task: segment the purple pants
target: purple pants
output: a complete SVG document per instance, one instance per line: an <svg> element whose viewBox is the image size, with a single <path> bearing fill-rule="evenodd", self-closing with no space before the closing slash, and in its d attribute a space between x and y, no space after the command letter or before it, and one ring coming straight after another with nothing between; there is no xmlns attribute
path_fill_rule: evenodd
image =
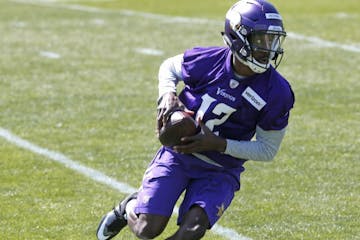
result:
<svg viewBox="0 0 360 240"><path fill-rule="evenodd" d="M204 209L208 217L210 224L209 228L215 224L230 204L234 196L234 192L240 189L239 177L244 168L231 169L227 169L207 163L191 155L185 154L177 154L170 149L162 147L157 153L144 174L142 185L139 191L135 213L139 214L144 213L160 215L170 217L174 207L182 192L186 191L184 198L179 209L178 224L180 224L185 213L194 205L198 205Z"/></svg>

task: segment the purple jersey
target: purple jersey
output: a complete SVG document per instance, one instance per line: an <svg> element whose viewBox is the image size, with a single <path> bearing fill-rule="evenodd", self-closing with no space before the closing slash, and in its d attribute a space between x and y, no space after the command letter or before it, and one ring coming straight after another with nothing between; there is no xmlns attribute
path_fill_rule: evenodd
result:
<svg viewBox="0 0 360 240"><path fill-rule="evenodd" d="M188 109L194 111L198 117L202 117L204 123L214 132L223 138L248 141L254 136L257 125L266 130L280 130L288 125L289 110L293 107L294 101L294 95L288 82L272 67L262 74L257 74L250 77L241 79L234 74L231 66L232 60L232 55L229 47L208 47L206 48L196 48L189 50L184 53L184 61L182 67L182 74L185 85L184 89L179 96L180 99ZM202 154L208 157L221 165L225 168L237 168L241 167L245 160L240 160L231 156L217 152L203 152Z"/></svg>
<svg viewBox="0 0 360 240"><path fill-rule="evenodd" d="M254 136L257 125L266 130L281 130L288 124L288 113L294 102L294 96L288 83L275 69L271 68L264 73L247 78L240 79L235 76L231 66L231 53L228 47L210 47L208 48L196 48L185 52L182 68L182 73L185 86L179 97L188 109L194 111L197 117L202 117L204 123L214 132L223 138L248 141ZM174 206L182 192L186 189L186 193L179 210L178 224L180 224L184 215L194 204L203 208L207 214L211 226L218 220L224 211L230 204L234 196L234 192L240 189L240 174L244 170L243 164L247 159L238 159L227 154L211 151L192 154L180 154L167 147L161 147L149 166L144 176L135 211L137 214L146 213L170 216Z"/></svg>

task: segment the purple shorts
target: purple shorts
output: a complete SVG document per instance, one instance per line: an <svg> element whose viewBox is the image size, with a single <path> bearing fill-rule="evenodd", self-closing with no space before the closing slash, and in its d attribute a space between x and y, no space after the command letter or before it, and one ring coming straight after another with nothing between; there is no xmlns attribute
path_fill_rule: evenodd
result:
<svg viewBox="0 0 360 240"><path fill-rule="evenodd" d="M204 209L210 222L210 227L213 226L230 204L234 196L234 192L240 189L239 179L242 168L227 170L222 167L216 166L205 162L191 155L178 154L167 148L162 147L157 153L145 173L138 197L137 205L135 211L137 214L144 213L160 215L170 217L174 207L181 194L186 190L185 195L179 210L178 224L180 224L185 213L194 205L198 205Z"/></svg>

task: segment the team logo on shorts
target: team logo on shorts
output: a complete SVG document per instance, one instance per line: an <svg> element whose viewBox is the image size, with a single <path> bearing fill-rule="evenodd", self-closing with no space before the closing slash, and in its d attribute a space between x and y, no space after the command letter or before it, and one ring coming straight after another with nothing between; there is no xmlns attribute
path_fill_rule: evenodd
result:
<svg viewBox="0 0 360 240"><path fill-rule="evenodd" d="M217 215L219 217L221 217L223 214L225 210L225 206L223 202L221 205L222 206L216 206L218 210Z"/></svg>

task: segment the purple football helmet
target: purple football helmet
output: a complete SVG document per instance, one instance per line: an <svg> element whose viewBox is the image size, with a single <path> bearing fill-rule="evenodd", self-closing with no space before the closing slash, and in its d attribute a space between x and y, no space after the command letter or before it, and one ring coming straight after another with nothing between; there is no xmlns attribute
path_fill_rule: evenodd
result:
<svg viewBox="0 0 360 240"><path fill-rule="evenodd" d="M240 0L229 9L226 15L225 26L225 30L222 34L225 42L230 48L235 57L241 62L249 67L254 73L264 73L270 66L272 60L275 68L280 64L282 58L283 52L281 45L286 35L282 22L282 18L274 6L270 3L264 0Z"/></svg>

